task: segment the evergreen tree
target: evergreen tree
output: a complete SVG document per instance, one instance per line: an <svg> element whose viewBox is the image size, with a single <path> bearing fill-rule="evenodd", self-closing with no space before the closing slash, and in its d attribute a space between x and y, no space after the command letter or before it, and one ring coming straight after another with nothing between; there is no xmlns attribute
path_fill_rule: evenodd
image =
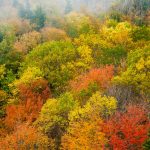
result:
<svg viewBox="0 0 150 150"><path fill-rule="evenodd" d="M72 4L70 0L66 0L67 5L66 3L65 14L66 14L70 13L72 10Z"/></svg>
<svg viewBox="0 0 150 150"><path fill-rule="evenodd" d="M46 15L41 6L38 6L33 13L33 16L30 20L32 24L33 23L35 26L35 30L39 30L43 27L44 27L46 19Z"/></svg>

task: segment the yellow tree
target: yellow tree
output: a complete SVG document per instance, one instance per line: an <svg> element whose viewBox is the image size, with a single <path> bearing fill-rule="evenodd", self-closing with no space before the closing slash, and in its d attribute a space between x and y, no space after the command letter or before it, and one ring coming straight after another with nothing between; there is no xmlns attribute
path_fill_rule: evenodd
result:
<svg viewBox="0 0 150 150"><path fill-rule="evenodd" d="M117 104L116 100L112 97L100 96L102 95L99 92L95 93L83 107L78 107L74 109L74 110L70 112L69 117L70 122L69 123L69 127L66 134L63 136L62 141L62 149L66 150L75 149L84 150L82 149L88 150L103 149L106 143L107 143L107 139L105 138L105 134L103 133L101 128L103 124L103 119L102 121L103 116L105 118L114 112L117 106Z"/></svg>

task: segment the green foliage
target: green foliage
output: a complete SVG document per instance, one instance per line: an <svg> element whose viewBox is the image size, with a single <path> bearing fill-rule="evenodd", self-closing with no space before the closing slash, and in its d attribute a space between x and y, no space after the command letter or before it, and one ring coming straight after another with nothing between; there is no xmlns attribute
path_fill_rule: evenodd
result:
<svg viewBox="0 0 150 150"><path fill-rule="evenodd" d="M91 49L86 46L75 49L75 48L71 42L52 42L50 43L45 43L41 45L36 48L27 56L24 65L23 63L24 68L26 68L30 66L37 67L44 73L44 77L48 80L52 87L52 90L57 93L61 91L64 91L66 84L67 86L68 81L78 74L90 68L93 61L91 55Z"/></svg>
<svg viewBox="0 0 150 150"><path fill-rule="evenodd" d="M149 41L150 39L150 28L148 27L142 26L144 27L138 27L134 29L133 29L132 33L132 37L134 41L144 40Z"/></svg>
<svg viewBox="0 0 150 150"><path fill-rule="evenodd" d="M150 132L149 130L148 137L148 138L143 145L144 150L149 150L150 148Z"/></svg>
<svg viewBox="0 0 150 150"><path fill-rule="evenodd" d="M7 92L10 92L9 84L13 82L16 78L16 75L11 71L13 70L7 70L5 76L2 80L0 80L1 89Z"/></svg>
<svg viewBox="0 0 150 150"><path fill-rule="evenodd" d="M109 15L111 20L112 19L116 21L119 22L123 21L122 20L122 14L117 11L113 10L115 11L112 11Z"/></svg>
<svg viewBox="0 0 150 150"><path fill-rule="evenodd" d="M127 54L127 51L121 46L117 46L113 48L104 49L102 54L101 58L99 58L100 63L105 64L111 64L118 65L123 58L126 58Z"/></svg>
<svg viewBox="0 0 150 150"><path fill-rule="evenodd" d="M6 92L5 92L2 90L0 90L0 118L4 117L5 115L5 106L7 103L7 96Z"/></svg>
<svg viewBox="0 0 150 150"><path fill-rule="evenodd" d="M7 70L5 66L6 65L0 65L0 89L1 89L7 92L10 92L9 85L11 83L15 80L16 76L17 75L13 74L12 70Z"/></svg>
<svg viewBox="0 0 150 150"><path fill-rule="evenodd" d="M28 5L25 7L22 5L19 10L19 16L24 19L29 19L32 25L33 24L34 24L34 28L35 30L39 30L43 27L44 27L46 19L46 15L42 8L42 7L39 6L35 8L37 9L33 10L32 10L29 3L25 5Z"/></svg>
<svg viewBox="0 0 150 150"><path fill-rule="evenodd" d="M150 89L149 83L150 71L149 73L150 65L150 46L146 46L146 47L142 49L138 49L129 53L127 61L128 61L128 66L126 71L121 74L121 76L118 76L114 78L114 82L121 84L130 85L135 87L136 89L141 91L142 94L143 92L148 94L150 93L149 89Z"/></svg>
<svg viewBox="0 0 150 150"><path fill-rule="evenodd" d="M42 8L41 7L37 7L33 13L33 15L31 19L31 23L35 24L35 29L38 30L39 30L43 27L44 27L46 19L46 15Z"/></svg>
<svg viewBox="0 0 150 150"><path fill-rule="evenodd" d="M118 65L122 59L126 58L128 49L132 46L132 40L130 37L130 32L131 28L129 24L126 22L122 23L120 23L115 26L114 28L105 26L102 29L99 34L83 34L79 36L80 37L75 39L75 44L78 45L88 45L92 50L92 55L97 66L102 64L106 65L107 64L111 64Z"/></svg>
<svg viewBox="0 0 150 150"><path fill-rule="evenodd" d="M4 64L7 60L8 62L8 58L7 57L9 53L12 49L15 38L15 34L12 27L6 24L7 25L3 24L5 25L2 24L0 27L0 32L3 36L2 40L1 38L0 47L0 64Z"/></svg>

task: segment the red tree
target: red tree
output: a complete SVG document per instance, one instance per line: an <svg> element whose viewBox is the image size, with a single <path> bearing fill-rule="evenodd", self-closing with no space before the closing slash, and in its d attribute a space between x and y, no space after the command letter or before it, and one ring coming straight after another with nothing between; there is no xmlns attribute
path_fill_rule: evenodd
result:
<svg viewBox="0 0 150 150"><path fill-rule="evenodd" d="M104 126L104 131L109 139L109 146L116 150L140 150L142 149L142 145L145 140L147 137L148 127L149 129L150 125L149 119L148 119L146 110L141 106L134 106L132 105L127 108L126 112L118 112L108 120Z"/></svg>

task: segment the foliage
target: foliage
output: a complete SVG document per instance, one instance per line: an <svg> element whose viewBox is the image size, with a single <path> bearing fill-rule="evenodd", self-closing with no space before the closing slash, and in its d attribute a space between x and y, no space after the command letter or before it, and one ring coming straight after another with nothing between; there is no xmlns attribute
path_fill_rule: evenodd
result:
<svg viewBox="0 0 150 150"><path fill-rule="evenodd" d="M24 125L17 126L15 132L10 135L8 135L4 138L0 140L0 149L19 150L18 149L24 150L27 149L35 149L35 148L39 150L42 149L48 149L49 144L49 140L47 136L42 134L43 133L38 132L34 127L30 126L26 125L28 124L22 124Z"/></svg>
<svg viewBox="0 0 150 150"><path fill-rule="evenodd" d="M100 92L96 92L96 93L92 95L92 96L86 103L83 107L78 107L72 111L71 111L69 115L69 119L70 121L77 120L81 118L88 119L91 114L94 115L104 117L104 118L110 116L108 115L114 114L112 113L116 110L117 106L117 102L115 98L113 97L102 96Z"/></svg>
<svg viewBox="0 0 150 150"><path fill-rule="evenodd" d="M6 72L4 72L4 75L2 79L0 79L0 81L1 89L7 92L10 92L9 84L10 84L16 79L16 75L13 74L12 70L6 70Z"/></svg>
<svg viewBox="0 0 150 150"><path fill-rule="evenodd" d="M35 31L27 33L26 33L21 36L19 40L15 42L14 47L16 51L20 52L27 53L37 46L39 43L40 45L41 40L41 36L40 33L39 33Z"/></svg>
<svg viewBox="0 0 150 150"><path fill-rule="evenodd" d="M43 8L38 6L33 12L33 15L30 20L33 25L34 23L35 27L34 26L35 30L39 30L43 27L44 27L46 19L46 15L43 9L41 9Z"/></svg>
<svg viewBox="0 0 150 150"><path fill-rule="evenodd" d="M67 126L68 126L68 115L71 110L75 108L77 104L74 100L72 94L68 93L66 93L62 95L57 99L51 99L47 100L47 101L42 108L40 115L36 122L36 124L39 128L41 130L45 133L46 133L50 136L55 139L55 143L58 147L60 145L60 141L61 137L65 131Z"/></svg>
<svg viewBox="0 0 150 150"><path fill-rule="evenodd" d="M133 29L132 34L133 40L136 41L141 40L145 40L149 41L150 39L150 28L148 27L142 26L144 27L135 27L137 28Z"/></svg>
<svg viewBox="0 0 150 150"><path fill-rule="evenodd" d="M142 149L142 145L145 140L146 140L147 136L148 128L150 127L150 123L148 117L147 118L147 113L144 107L142 106L131 105L129 106L128 106L125 112L118 112L109 119L104 126L104 131L105 133L109 139L109 144L110 148L117 149L135 149L139 150Z"/></svg>
<svg viewBox="0 0 150 150"><path fill-rule="evenodd" d="M119 22L115 28L109 27L104 26L101 31L102 37L103 38L110 43L112 43L114 45L120 45L127 49L128 50L132 44L132 40L130 36L131 29L131 25L127 22L121 22L120 24Z"/></svg>
<svg viewBox="0 0 150 150"><path fill-rule="evenodd" d="M65 87L68 83L68 81L81 72L83 72L87 70L91 67L93 60L91 54L91 50L89 47L85 46L75 49L75 48L70 41L66 42L60 41L62 42L57 42L45 43L39 46L32 51L27 57L24 64L24 68L27 67L33 66L34 67L39 67L44 74L44 75L49 82L54 92L59 93L59 91L64 91Z"/></svg>
<svg viewBox="0 0 150 150"><path fill-rule="evenodd" d="M105 117L113 113L116 108L116 105L117 103L115 99L111 97L105 97L107 96L102 97L99 92L97 92L91 97L83 107L78 107L74 109L74 110L70 112L69 117L70 122L69 123L69 127L66 134L63 136L62 141L62 145L63 149L93 149L91 150L98 149L103 149L105 144L107 143L107 138L106 140L105 135L102 131L101 133L100 125L102 127L103 122L101 118L99 117Z"/></svg>
<svg viewBox="0 0 150 150"><path fill-rule="evenodd" d="M129 23L125 22L120 22L122 23L118 23L115 27L103 26L99 33L100 34L89 34L85 35L83 34L78 37L80 38L76 38L74 42L75 42L76 45L88 45L92 50L92 54L95 61L97 65L104 64L111 64L118 65L122 59L126 58L127 53L133 46L132 38L130 36L131 29L131 25Z"/></svg>
<svg viewBox="0 0 150 150"><path fill-rule="evenodd" d="M1 37L0 48L0 64L6 64L7 60L8 62L9 60L8 56L11 50L12 50L13 44L15 40L15 35L14 28L10 25L6 23L4 23L0 25L0 31L2 38Z"/></svg>
<svg viewBox="0 0 150 150"><path fill-rule="evenodd" d="M149 54L150 56L149 50L149 46L146 46L146 47L142 49L138 49L134 51L131 51L128 56L128 67L126 71L121 74L121 76L119 76L115 77L114 82L127 85L133 85L136 89L141 91L142 92L146 92L144 93L149 94L149 79L150 75L148 70L149 70L150 65L149 63L150 59Z"/></svg>
<svg viewBox="0 0 150 150"><path fill-rule="evenodd" d="M143 146L144 150L146 150L150 149L150 130L148 134L148 139L144 142Z"/></svg>
<svg viewBox="0 0 150 150"><path fill-rule="evenodd" d="M62 149L66 150L71 149L79 149L77 150L89 149L93 150L98 149L100 150L103 149L104 145L106 144L107 140L105 137L105 134L100 131L100 128L99 128L102 123L102 120L98 118L95 119L91 118L92 119L85 121L87 120L78 120L78 122L74 122L70 124L68 131L63 137L62 140Z"/></svg>
<svg viewBox="0 0 150 150"><path fill-rule="evenodd" d="M5 120L5 124L11 129L11 128L15 128L17 124L19 124L23 122L27 122L31 123L35 121L38 116L41 109L46 100L51 96L51 93L46 81L42 79L38 79L38 80L33 81L28 85L22 84L18 86L19 90L19 95L18 97L20 100L18 105L10 104L12 105L7 106L6 111L7 116L6 116Z"/></svg>
<svg viewBox="0 0 150 150"><path fill-rule="evenodd" d="M21 75L20 79L16 80L15 80L13 84L16 86L23 83L25 84L29 84L30 83L34 80L36 80L42 78L44 76L42 72L39 68L33 67L28 67L24 73L22 74Z"/></svg>
<svg viewBox="0 0 150 150"><path fill-rule="evenodd" d="M85 96L91 96L91 95L94 91L94 90L98 91L96 90L102 90L102 91L106 89L107 89L110 84L110 82L113 77L114 71L114 67L112 66L105 66L107 67L99 68L91 69L90 71L83 75L78 76L78 77L70 82L70 86L72 91L76 94L79 94L79 96L83 97L84 100Z"/></svg>
<svg viewBox="0 0 150 150"><path fill-rule="evenodd" d="M45 42L51 41L55 40L53 41L67 40L69 39L65 31L64 31L60 29L55 28L53 27L54 28L50 27L46 27L41 30L42 40Z"/></svg>
<svg viewBox="0 0 150 150"><path fill-rule="evenodd" d="M81 13L78 13L72 12L68 14L65 18L66 23L65 28L64 28L66 32L67 32L70 37L75 38L73 37L77 37L82 34L92 33L90 34L97 32L97 23L93 21L90 17L85 15Z"/></svg>
<svg viewBox="0 0 150 150"><path fill-rule="evenodd" d="M2 90L0 90L0 118L4 117L5 115L5 106L7 103L7 93Z"/></svg>

